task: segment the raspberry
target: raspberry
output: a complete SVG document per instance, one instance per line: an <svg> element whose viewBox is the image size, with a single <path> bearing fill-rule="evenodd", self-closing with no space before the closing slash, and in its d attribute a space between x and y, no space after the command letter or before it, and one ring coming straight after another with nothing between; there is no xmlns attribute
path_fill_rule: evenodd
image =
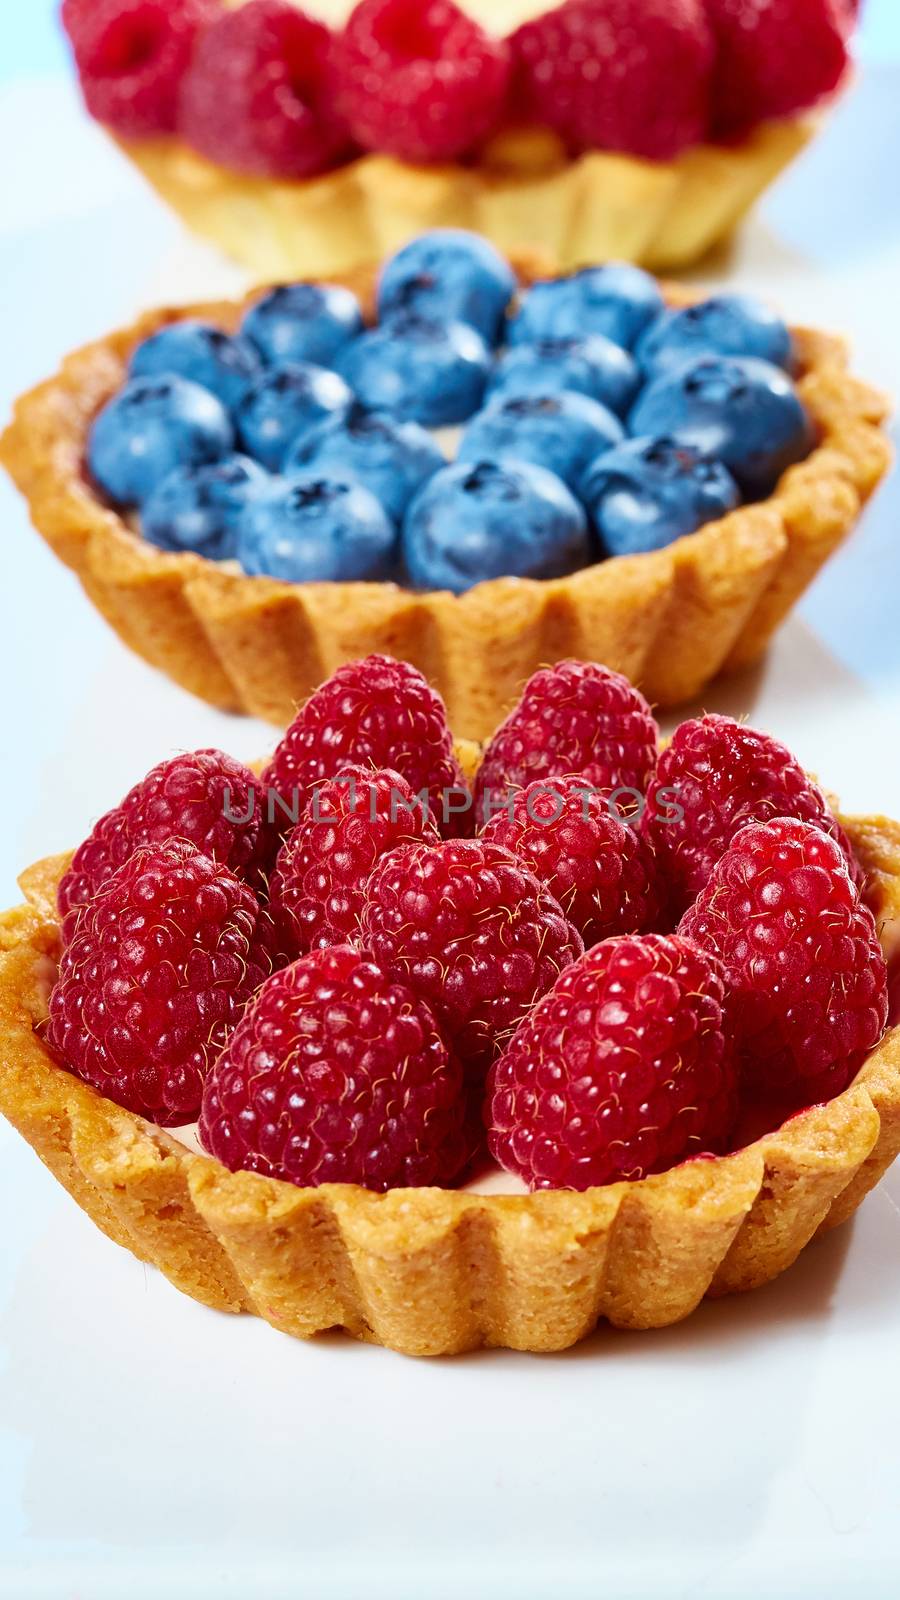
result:
<svg viewBox="0 0 900 1600"><path fill-rule="evenodd" d="M196 1120L205 1078L247 1001L269 971L261 937L264 920L252 890L185 840L138 848L103 884L81 916L74 937L65 949L49 1005L48 1040L69 1070L120 1105L165 1127Z"/></svg>
<svg viewBox="0 0 900 1600"><path fill-rule="evenodd" d="M324 170L345 152L347 133L336 117L327 83L327 65L332 39L328 29L286 0L251 0L237 10L222 14L200 39L179 96L178 131L202 155L233 170L265 176L306 177Z"/></svg>
<svg viewBox="0 0 900 1600"><path fill-rule="evenodd" d="M858 874L851 847L822 793L785 746L773 738L722 715L712 714L680 723L669 746L661 753L655 777L651 780L640 827L644 837L654 850L661 879L665 882L672 913L676 920L704 887L715 865L740 828L752 821L765 822L779 816L792 816L817 825L836 839L845 852L853 874ZM684 813L678 821L676 807Z"/></svg>
<svg viewBox="0 0 900 1600"><path fill-rule="evenodd" d="M736 136L766 119L784 117L813 105L836 88L849 65L846 40L849 18L840 0L707 0L707 11L718 51L712 93L713 131L720 136Z"/></svg>
<svg viewBox="0 0 900 1600"><path fill-rule="evenodd" d="M364 887L378 858L399 844L417 840L436 843L440 840L434 821L424 816L409 784L395 771L374 772L350 764L337 779L317 785L302 819L283 843L270 883L270 907L282 944L292 959L313 949L353 940L358 934Z"/></svg>
<svg viewBox="0 0 900 1600"><path fill-rule="evenodd" d="M708 125L710 84L714 57L713 40L700 0L573 0L521 25L512 38L516 75L516 97L522 113L557 129L573 146L614 150L665 161L704 139Z"/></svg>
<svg viewBox="0 0 900 1600"><path fill-rule="evenodd" d="M492 132L498 123L506 100L510 69L510 52L507 43L491 38L451 0L360 0L337 42L334 56L338 106L357 142L367 149L385 152L413 162L448 161L465 154Z"/></svg>
<svg viewBox="0 0 900 1600"><path fill-rule="evenodd" d="M650 850L633 829L612 816L605 801L578 776L550 781L539 780L512 796L508 811L494 815L481 836L509 849L544 883L581 935L587 948L615 934L649 931L661 913L655 886L655 868Z"/></svg>
<svg viewBox="0 0 900 1600"><path fill-rule="evenodd" d="M585 1188L665 1170L692 1153L723 1147L735 1118L736 1100L733 1055L726 1037L724 977L720 963L679 937L652 934L609 939L568 968L520 1027L489 1075L488 1144L495 1159L536 1188Z"/></svg>
<svg viewBox="0 0 900 1600"><path fill-rule="evenodd" d="M430 845L423 843L400 846L378 862L367 884L360 923L364 943L383 966L405 980L431 1004L475 1082L530 1007L554 983L560 971L583 952L582 940L545 886L506 850L487 840L467 840Z"/></svg>
<svg viewBox="0 0 900 1600"><path fill-rule="evenodd" d="M445 832L461 821L456 805L467 803L464 779L453 752L453 743L442 701L416 669L386 656L373 655L342 667L310 697L288 729L263 776L263 782L279 796L295 824L314 784L336 777L347 763L399 771L417 794L427 790L431 813ZM445 795L454 794L445 806Z"/></svg>
<svg viewBox="0 0 900 1600"><path fill-rule="evenodd" d="M86 106L91 115L125 138L141 139L175 129L178 89L189 63L199 30L218 14L218 0L65 0L61 19L71 41Z"/></svg>
<svg viewBox="0 0 900 1600"><path fill-rule="evenodd" d="M177 755L155 766L145 778L132 788L120 804L105 814L76 852L58 890L58 906L66 939L71 937L79 911L94 896L108 877L127 861L137 847L183 838L257 888L263 886L263 875L272 858L272 831L267 825L261 788L249 769L217 749Z"/></svg>
<svg viewBox="0 0 900 1600"><path fill-rule="evenodd" d="M501 807L510 788L524 787L538 778L547 779L576 774L607 795L625 789L643 792L656 765L658 729L646 700L623 676L597 664L568 660L534 674L525 687L520 702L487 745L475 785L475 812L479 821L487 819L493 809Z"/></svg>
<svg viewBox="0 0 900 1600"><path fill-rule="evenodd" d="M882 1034L887 1017L887 974L872 914L860 901L840 845L819 828L803 820L779 818L765 824L749 824L738 833L713 870L706 887L682 919L678 931L721 958L732 990L741 1075L749 1091L774 1096L795 1107L829 1099L844 1090Z"/></svg>
<svg viewBox="0 0 900 1600"><path fill-rule="evenodd" d="M310 952L265 983L206 1082L199 1132L205 1148L232 1170L243 1169L307 1186L331 1182L357 1183L380 1191L395 1186L449 1184L466 1160L462 1070L443 1042L428 1006L361 953L346 945Z"/></svg>

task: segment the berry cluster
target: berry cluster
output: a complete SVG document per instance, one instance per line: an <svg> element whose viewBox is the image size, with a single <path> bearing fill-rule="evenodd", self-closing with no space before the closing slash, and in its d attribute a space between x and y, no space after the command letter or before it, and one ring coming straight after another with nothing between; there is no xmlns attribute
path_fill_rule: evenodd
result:
<svg viewBox="0 0 900 1600"><path fill-rule="evenodd" d="M720 715L686 721L661 756L651 711L637 689L608 668L569 660L536 674L484 754L467 812L457 806L463 785L442 703L415 669L385 657L345 665L300 709L260 780L219 752L203 751L160 764L94 827L59 886L64 953L49 1009L48 1039L66 1067L120 1104L166 1127L198 1121L203 1146L226 1165L302 1184L354 1182L373 1188L459 1182L475 1158L488 1154L533 1187L586 1187L661 1171L693 1155L732 1149L746 1126L774 1125L795 1109L842 1092L881 1036L887 1019L887 970L850 844L822 793L778 742ZM615 798L624 784L632 797L624 813ZM289 824L288 791L303 800Z"/></svg>
<svg viewBox="0 0 900 1600"><path fill-rule="evenodd" d="M234 11L220 0L63 0L62 10L89 112L124 137L137 139L175 131L208 159L240 172L297 179L320 173L357 150L378 151L420 164L468 157L506 122L524 118L554 128L574 151L601 148L665 161L703 140L737 137L760 122L811 107L835 89L846 71L855 6L848 0L560 0L541 9L506 39L491 31L489 0L480 7L443 0L358 0L342 29L334 32L289 0L248 0Z"/></svg>
<svg viewBox="0 0 900 1600"><path fill-rule="evenodd" d="M127 383L99 412L89 433L88 464L95 484L115 506L139 509L143 536L163 549L238 561L245 572L291 582L400 580L414 588L458 593L499 576L551 580L608 556L653 552L729 513L743 500L769 496L784 470L810 452L814 434L793 382L793 344L783 320L752 296L722 294L679 311L667 308L656 280L638 268L612 263L520 289L509 263L485 239L462 230L438 229L414 239L386 261L378 284L378 323L367 328L357 296L341 285L286 284L255 299L235 333L193 318L167 322L132 350ZM463 424L452 462L447 438L430 430Z"/></svg>

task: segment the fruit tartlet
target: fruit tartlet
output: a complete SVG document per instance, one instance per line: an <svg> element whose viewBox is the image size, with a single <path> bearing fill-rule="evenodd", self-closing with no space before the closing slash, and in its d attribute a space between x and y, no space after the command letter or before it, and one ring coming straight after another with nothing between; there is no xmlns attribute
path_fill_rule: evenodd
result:
<svg viewBox="0 0 900 1600"><path fill-rule="evenodd" d="M266 280L302 274L343 272L395 249L425 226L477 227L505 251L519 252L537 237L557 268L622 257L662 271L686 265L726 235L816 131L820 114L846 78L855 0L690 0L304 0L243 0L64 0L62 11L87 107L188 225Z"/></svg>
<svg viewBox="0 0 900 1600"><path fill-rule="evenodd" d="M842 818L785 747L764 733L717 714L684 722L663 752L649 704L621 675L572 659L540 671L484 749L453 742L442 701L413 667L379 655L344 666L305 703L259 776L215 749L164 760L100 821L73 855L43 862L22 876L28 903L0 919L0 1108L99 1226L195 1299L223 1310L253 1312L298 1337L335 1327L404 1352L435 1355L491 1345L538 1351L567 1348L598 1324L647 1329L685 1318L705 1296L749 1289L778 1276L817 1233L848 1218L900 1149L900 1029L888 1029L889 965L900 941L900 826L880 818Z"/></svg>
<svg viewBox="0 0 900 1600"><path fill-rule="evenodd" d="M883 398L848 375L842 343L806 329L790 330L770 307L733 292L697 303L630 264L611 264L556 278L513 267L484 238L459 230L433 230L353 281L284 285L235 303L160 312L69 357L59 375L20 400L0 454L30 503L34 522L124 640L148 660L204 699L284 725L321 676L361 652L385 650L424 670L444 697L459 736L487 737L538 664L564 654L590 656L628 674L659 705L695 696L718 670L751 662L830 553L849 532L890 459Z"/></svg>

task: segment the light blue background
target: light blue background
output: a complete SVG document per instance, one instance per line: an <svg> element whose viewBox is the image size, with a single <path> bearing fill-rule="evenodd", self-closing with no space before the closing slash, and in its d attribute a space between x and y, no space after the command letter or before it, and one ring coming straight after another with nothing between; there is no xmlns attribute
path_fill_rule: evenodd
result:
<svg viewBox="0 0 900 1600"><path fill-rule="evenodd" d="M0 11L0 81L58 70L66 65L66 53L56 20L58 6L51 0L3 0ZM897 0L868 0L864 5L864 19L860 50L869 59L900 59L900 5Z"/></svg>

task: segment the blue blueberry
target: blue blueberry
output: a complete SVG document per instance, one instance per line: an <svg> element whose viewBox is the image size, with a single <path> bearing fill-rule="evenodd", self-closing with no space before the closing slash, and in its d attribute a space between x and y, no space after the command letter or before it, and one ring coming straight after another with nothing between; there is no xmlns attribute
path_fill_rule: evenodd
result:
<svg viewBox="0 0 900 1600"><path fill-rule="evenodd" d="M740 498L736 483L726 467L689 444L669 437L631 439L604 454L587 472L582 482L582 498L602 545L609 555L634 554L657 550L736 508Z"/></svg>
<svg viewBox="0 0 900 1600"><path fill-rule="evenodd" d="M349 582L386 578L392 571L397 542L397 530L372 493L348 476L312 470L302 475L272 480L268 491L247 501L238 529L238 557L246 572L255 575L266 575L290 582Z"/></svg>
<svg viewBox="0 0 900 1600"><path fill-rule="evenodd" d="M251 388L237 408L236 419L238 430L245 449L271 471L279 472L290 449L301 436L328 417L344 414L353 399L343 380L335 373L310 363L295 363L267 369Z"/></svg>
<svg viewBox="0 0 900 1600"><path fill-rule="evenodd" d="M140 504L175 466L216 461L233 448L233 429L223 405L209 390L175 375L131 378L105 405L94 420L88 440L88 465L95 482L119 506Z"/></svg>
<svg viewBox="0 0 900 1600"><path fill-rule="evenodd" d="M623 425L605 407L579 393L560 391L496 397L472 421L461 439L457 460L464 462L515 459L540 465L560 477L576 492L583 472L595 458L624 439Z"/></svg>
<svg viewBox="0 0 900 1600"><path fill-rule="evenodd" d="M590 335L584 338L542 340L535 343L511 346L502 352L495 363L488 390L488 396L554 392L568 390L584 394L621 416L626 414L634 400L641 383L638 367L629 353L602 335Z"/></svg>
<svg viewBox="0 0 900 1600"><path fill-rule="evenodd" d="M309 362L325 366L331 365L339 350L363 330L363 317L358 299L350 290L338 285L302 283L273 288L253 305L243 319L242 331L269 364Z"/></svg>
<svg viewBox="0 0 900 1600"><path fill-rule="evenodd" d="M364 405L373 410L387 410L399 418L434 427L456 424L467 419L481 405L489 370L489 352L479 332L463 322L443 322L403 311L342 349L335 365Z"/></svg>
<svg viewBox="0 0 900 1600"><path fill-rule="evenodd" d="M752 296L737 294L722 294L679 310L667 311L643 333L635 354L644 371L654 376L672 369L697 356L708 353L756 357L790 370L793 352L790 333L782 318L763 302Z"/></svg>
<svg viewBox="0 0 900 1600"><path fill-rule="evenodd" d="M519 312L509 324L509 342L515 344L550 339L577 339L592 334L601 334L627 349L632 349L643 331L664 309L663 299L655 279L638 267L614 263L605 266L585 268L569 276L535 283L523 297Z"/></svg>
<svg viewBox="0 0 900 1600"><path fill-rule="evenodd" d="M508 263L487 240L463 229L435 229L411 241L386 262L378 286L378 316L383 320L399 312L410 311L437 321L461 321L475 327L490 345L498 342L506 309L516 288L516 278Z"/></svg>
<svg viewBox="0 0 900 1600"><path fill-rule="evenodd" d="M162 549L173 551L191 551L214 560L235 558L237 551L237 526L248 500L264 491L270 480L261 467L247 457L234 453L217 462L198 466L179 466L167 475L143 504L141 515L141 526L144 537Z"/></svg>
<svg viewBox="0 0 900 1600"><path fill-rule="evenodd" d="M346 414L329 419L301 438L286 460L285 473L314 466L319 471L337 470L348 473L372 492L393 519L400 522L410 500L426 480L446 464L443 454L429 433L415 422L402 422L386 413L371 411L355 402Z"/></svg>
<svg viewBox="0 0 900 1600"><path fill-rule="evenodd" d="M753 498L770 495L783 471L809 453L813 440L810 422L789 377L779 368L755 358L705 356L654 379L643 390L629 416L629 431L634 435L674 434L724 462L746 496Z"/></svg>
<svg viewBox="0 0 900 1600"><path fill-rule="evenodd" d="M409 576L416 587L461 592L484 580L504 576L548 578L564 575L585 564L590 559L590 540L584 511L561 479L541 467L514 460L504 462L486 461L450 465L428 481L409 507L403 531L403 551Z"/></svg>
<svg viewBox="0 0 900 1600"><path fill-rule="evenodd" d="M239 335L230 335L211 324L192 319L185 319L161 328L136 347L130 361L131 376L150 377L173 373L201 385L217 396L228 409L235 407L262 370L262 362L253 344Z"/></svg>

